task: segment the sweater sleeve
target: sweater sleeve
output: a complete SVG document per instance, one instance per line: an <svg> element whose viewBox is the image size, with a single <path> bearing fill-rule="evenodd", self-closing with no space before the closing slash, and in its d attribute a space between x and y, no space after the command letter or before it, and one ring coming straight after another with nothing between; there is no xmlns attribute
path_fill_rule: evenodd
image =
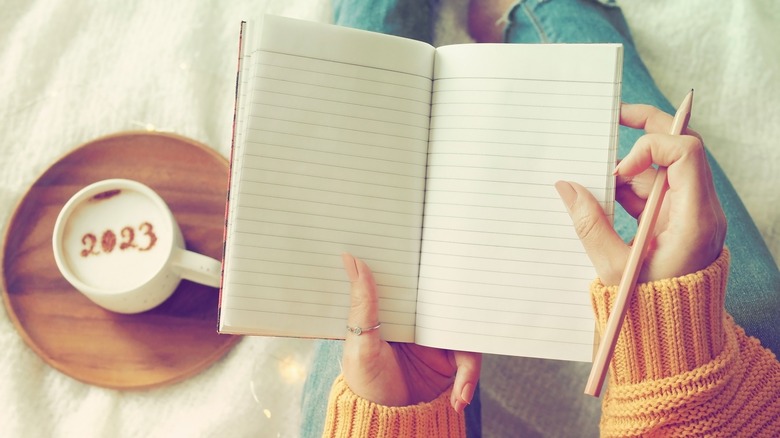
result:
<svg viewBox="0 0 780 438"><path fill-rule="evenodd" d="M762 347L757 339L748 337L725 311L724 301L729 265L729 252L725 249L719 258L704 270L682 277L646 283L637 286L618 339L609 371L609 384L602 403L601 436L780 436L780 365L772 352ZM599 330L604 330L617 290L616 286L606 287L597 280L591 286L591 296Z"/></svg>
<svg viewBox="0 0 780 438"><path fill-rule="evenodd" d="M382 406L357 396L347 385L342 376L339 376L334 383L330 393L323 437L333 438L396 437L424 438L433 437L466 437L465 418L462 414L456 413L449 403L451 388L432 401L411 406L397 407Z"/></svg>

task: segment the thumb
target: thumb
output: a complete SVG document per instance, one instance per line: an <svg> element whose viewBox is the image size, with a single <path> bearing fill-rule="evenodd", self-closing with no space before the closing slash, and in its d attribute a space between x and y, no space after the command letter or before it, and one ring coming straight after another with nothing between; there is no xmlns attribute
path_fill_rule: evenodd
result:
<svg viewBox="0 0 780 438"><path fill-rule="evenodd" d="M342 259L344 267L351 284L350 307L347 323L347 331L342 359L342 373L347 384L358 396L381 404L402 405L408 393L387 390L386 366L388 361L382 358L393 354L388 344L382 341L378 328L378 299L375 281L372 273L366 263L347 254L343 254ZM403 382L398 377L394 381Z"/></svg>
<svg viewBox="0 0 780 438"><path fill-rule="evenodd" d="M630 249L613 229L603 210L596 199L587 189L580 185L572 182L557 181L555 187L571 218L577 234L586 252L602 282L606 285L615 285L619 283Z"/></svg>
<svg viewBox="0 0 780 438"><path fill-rule="evenodd" d="M480 375L481 369L482 355L478 353L457 351L451 352L455 365L457 369L452 391L450 403L457 412L462 412L465 407L470 404L473 398Z"/></svg>
<svg viewBox="0 0 780 438"><path fill-rule="evenodd" d="M367 336L369 338L378 337L378 330L372 329L378 325L378 299L375 282L372 271L363 261L345 253L341 256L344 268L351 283L350 306L347 325L352 328L351 332L359 337Z"/></svg>

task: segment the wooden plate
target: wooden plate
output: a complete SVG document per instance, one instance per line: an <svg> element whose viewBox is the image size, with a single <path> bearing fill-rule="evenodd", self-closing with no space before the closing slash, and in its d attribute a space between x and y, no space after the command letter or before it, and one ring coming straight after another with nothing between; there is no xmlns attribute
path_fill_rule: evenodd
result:
<svg viewBox="0 0 780 438"><path fill-rule="evenodd" d="M228 173L228 162L214 151L191 140L173 135L143 132L131 132L101 138L81 146L51 166L31 187L18 206L7 225L2 257L3 298L10 317L27 344L50 365L71 377L90 384L119 389L156 387L185 379L203 370L224 355L241 337L217 334L218 293L216 289L184 281L167 301L155 309L135 315L116 314L98 307L70 286L58 271L54 260L51 241L54 223L60 210L69 198L84 186L103 179L122 178L137 180L156 190L168 204L179 224L189 249L221 260Z"/></svg>

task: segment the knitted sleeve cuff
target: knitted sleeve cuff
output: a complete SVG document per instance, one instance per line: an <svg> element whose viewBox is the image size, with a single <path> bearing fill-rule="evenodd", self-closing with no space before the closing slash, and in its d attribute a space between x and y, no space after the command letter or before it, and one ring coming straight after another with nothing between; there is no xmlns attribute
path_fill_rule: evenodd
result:
<svg viewBox="0 0 780 438"><path fill-rule="evenodd" d="M446 391L433 401L412 406L396 407L382 406L357 396L347 385L342 376L339 376L333 384L329 398L328 409L323 437L368 437L387 436L420 437L465 437L465 417L454 410L449 403L451 389Z"/></svg>
<svg viewBox="0 0 780 438"><path fill-rule="evenodd" d="M638 285L631 300L622 329L619 335L610 369L611 383L619 385L661 379L689 371L709 362L721 353L725 339L723 330L724 300L729 264L729 251L725 247L718 259L705 269L685 276L645 283ZM591 297L599 331L604 330L617 293L617 286L605 286L597 279L591 286Z"/></svg>

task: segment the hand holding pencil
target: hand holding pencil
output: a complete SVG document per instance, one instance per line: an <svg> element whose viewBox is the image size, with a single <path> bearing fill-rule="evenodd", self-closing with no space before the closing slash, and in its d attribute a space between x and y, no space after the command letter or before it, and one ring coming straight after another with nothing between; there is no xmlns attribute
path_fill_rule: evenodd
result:
<svg viewBox="0 0 780 438"><path fill-rule="evenodd" d="M596 200L585 188L575 183L557 182L556 187L570 214L578 234L600 278L605 285L620 285L631 291L636 283L680 276L702 269L715 260L722 250L726 229L726 220L714 189L711 173L700 137L694 131L682 128L679 135L672 133L673 117L651 106L624 104L621 109L621 124L647 132L635 144L631 152L620 162L615 171L617 178L617 199L630 214L638 218L655 215L655 220L640 226L634 244L645 248L627 246L612 228ZM609 339L610 335L616 338L624 310L617 304L612 316L617 318L602 335L602 342L586 392L592 395L599 394L611 353L609 343L614 349L614 339ZM659 196L658 189L653 190L659 171L667 174L660 182L668 181L668 191L663 202L656 202L651 198ZM642 260L633 278L623 278L625 273L630 277L632 265ZM684 125L678 116L677 129ZM660 170L653 168L652 164L658 165Z"/></svg>

